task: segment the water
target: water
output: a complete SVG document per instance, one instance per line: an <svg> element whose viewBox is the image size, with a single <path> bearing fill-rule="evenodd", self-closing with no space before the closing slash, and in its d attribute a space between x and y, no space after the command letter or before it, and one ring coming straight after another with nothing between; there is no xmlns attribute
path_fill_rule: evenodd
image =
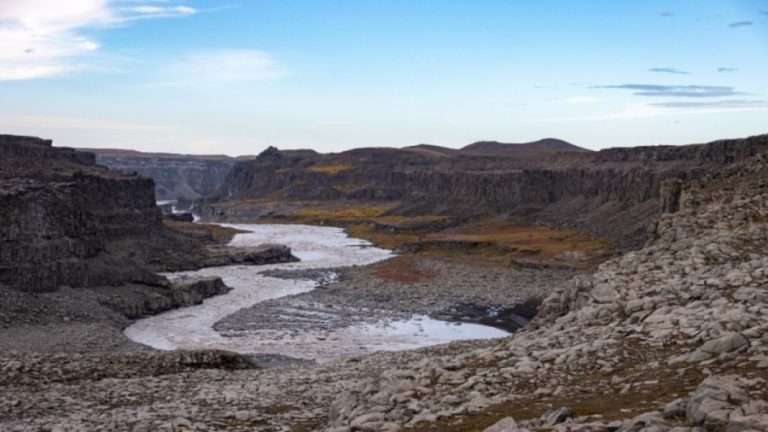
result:
<svg viewBox="0 0 768 432"><path fill-rule="evenodd" d="M308 269L371 264L392 257L391 251L374 247L366 241L350 238L339 228L296 225L226 225L251 232L236 235L231 243L232 247L251 246L266 243L279 243L288 245L302 262L259 266L232 266L208 268L197 271L168 274L171 279L189 276L220 276L233 290L227 294L207 299L203 304L167 312L138 321L124 331L126 336L135 341L159 349L222 349L246 354L257 353L270 353L315 360L320 362L380 350L398 350L411 349L459 340L494 338L508 336L506 332L482 325L449 323L420 316L404 321L390 321L373 324L363 323L330 331L314 331L264 330L240 333L235 337L224 337L212 328L216 322L237 311L266 300L309 291L315 288L315 282L278 279L257 274L267 269Z"/></svg>

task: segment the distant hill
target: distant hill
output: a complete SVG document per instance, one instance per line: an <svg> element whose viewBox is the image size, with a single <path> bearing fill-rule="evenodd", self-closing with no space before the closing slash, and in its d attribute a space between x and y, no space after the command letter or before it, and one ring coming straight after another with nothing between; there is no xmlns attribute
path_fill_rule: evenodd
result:
<svg viewBox="0 0 768 432"><path fill-rule="evenodd" d="M592 152L590 150L577 146L562 140L550 138L540 140L528 143L503 143L495 141L484 141L473 143L457 151L461 154L465 155L488 156L498 156L509 157L560 152Z"/></svg>

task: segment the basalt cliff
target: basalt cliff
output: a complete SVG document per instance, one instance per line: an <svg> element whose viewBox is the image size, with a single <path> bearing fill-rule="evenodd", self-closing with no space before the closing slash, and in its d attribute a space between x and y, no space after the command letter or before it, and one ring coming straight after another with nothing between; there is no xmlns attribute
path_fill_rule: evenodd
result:
<svg viewBox="0 0 768 432"><path fill-rule="evenodd" d="M637 247L647 240L647 225L663 211L676 210L680 182L697 179L708 173L753 156L768 146L768 136L757 136L745 139L725 140L699 145L616 148L592 152L552 138L528 144L476 143L459 150L423 145L400 149L382 148L357 149L335 154L320 154L310 150L284 151L270 148L254 159L236 162L219 190L204 201L199 210L204 219L237 221L290 216L294 209L336 202L361 207L376 205L387 207L382 216L442 216L464 220L490 218L574 228L611 242L620 249Z"/></svg>
<svg viewBox="0 0 768 432"><path fill-rule="evenodd" d="M142 176L153 179L155 183L155 196L157 200L179 200L186 201L193 200L210 195L220 187L229 171L237 159L222 155L182 155L162 153L146 153L135 151L111 149L88 149L87 151L96 154L96 163L127 173L137 173Z"/></svg>

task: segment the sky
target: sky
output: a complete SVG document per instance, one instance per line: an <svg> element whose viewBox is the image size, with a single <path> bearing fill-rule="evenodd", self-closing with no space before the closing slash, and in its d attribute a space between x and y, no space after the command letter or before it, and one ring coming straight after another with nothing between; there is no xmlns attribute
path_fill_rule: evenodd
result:
<svg viewBox="0 0 768 432"><path fill-rule="evenodd" d="M0 0L0 132L47 137L60 146L118 148L193 154L257 154L270 145L285 149L310 148L326 153L367 146L399 147L425 143L457 148L476 141L526 142L553 136L590 149L635 145L686 144L768 133L768 0L89 0Z"/></svg>

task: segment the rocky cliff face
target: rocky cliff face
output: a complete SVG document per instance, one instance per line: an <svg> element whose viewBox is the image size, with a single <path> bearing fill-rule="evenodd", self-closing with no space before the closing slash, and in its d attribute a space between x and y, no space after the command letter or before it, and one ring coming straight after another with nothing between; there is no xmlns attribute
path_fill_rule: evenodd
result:
<svg viewBox="0 0 768 432"><path fill-rule="evenodd" d="M225 156L203 156L159 154L120 150L97 149L88 151L95 153L97 163L126 173L137 173L143 176L154 180L156 187L155 193L158 200L194 200L211 194L216 191L223 182L228 172L235 163L235 159Z"/></svg>
<svg viewBox="0 0 768 432"><path fill-rule="evenodd" d="M428 146L402 149L361 149L335 154L323 155L307 151L281 151L271 148L255 159L236 163L220 190L210 198L201 210L205 218L234 220L225 203L254 199L278 201L390 201L396 204L391 214L412 215L433 214L462 217L501 216L530 223L544 223L578 228L601 237L613 239L619 247L637 247L645 240L648 221L659 214L662 200L667 210L673 210L674 189L666 189L662 198L662 184L669 180L691 180L724 166L752 156L768 146L768 135L739 140L724 140L702 145L617 148L597 152L548 150L538 153L505 151L502 143L484 144L478 148L491 148L497 153L492 157ZM249 213L239 206L237 214L258 217L259 211Z"/></svg>
<svg viewBox="0 0 768 432"><path fill-rule="evenodd" d="M126 339L121 332L133 319L199 303L206 298L228 292L229 288L218 278L194 278L172 281L155 272L191 270L210 265L278 263L295 260L289 248L281 245L266 245L250 248L227 248L215 239L171 229L163 223L160 210L155 203L153 180L133 174L126 174L97 165L93 154L52 146L50 141L27 137L0 135L0 299L0 351L19 350L79 352L115 349L136 349L138 345Z"/></svg>
<svg viewBox="0 0 768 432"><path fill-rule="evenodd" d="M95 165L94 155L52 147L50 142L32 138L0 136L0 252L0 283L25 291L41 292L55 290L59 285L81 286L112 285L125 282L137 282L157 285L164 280L130 260L122 259L106 251L109 243L131 237L144 237L163 232L160 213L154 203L154 186L152 180L141 177L119 174Z"/></svg>

